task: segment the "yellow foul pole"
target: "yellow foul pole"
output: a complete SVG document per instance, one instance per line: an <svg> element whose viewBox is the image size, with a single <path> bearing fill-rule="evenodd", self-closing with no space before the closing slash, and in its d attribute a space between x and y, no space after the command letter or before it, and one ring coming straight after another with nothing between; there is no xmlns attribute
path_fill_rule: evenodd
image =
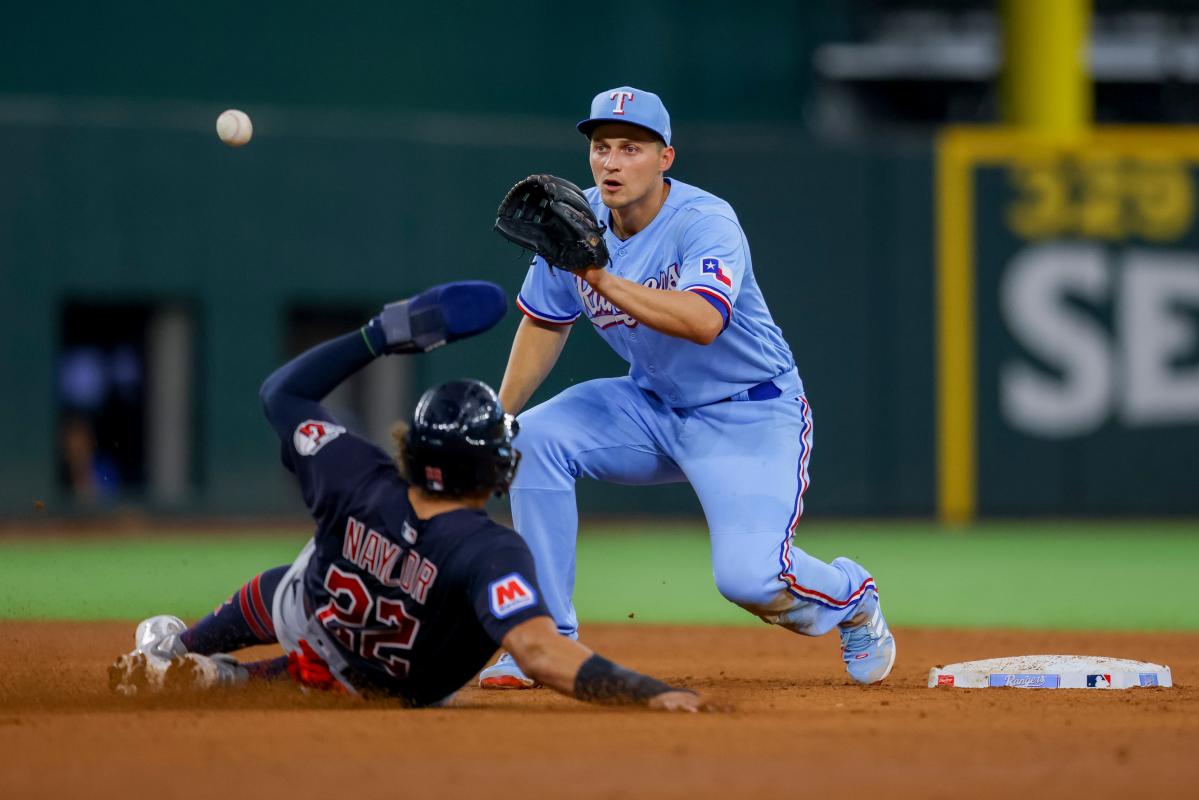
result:
<svg viewBox="0 0 1199 800"><path fill-rule="evenodd" d="M959 523L971 521L977 512L978 457L977 446L977 327L973 248L973 179L969 152L954 144L958 140L952 134L940 136L937 209L938 221L938 511L942 522ZM1003 24L1002 70L999 83L1004 124L1053 139L1067 139L1084 134L1091 125L1093 114L1093 91L1087 57L1092 0L999 0Z"/></svg>
<svg viewBox="0 0 1199 800"><path fill-rule="evenodd" d="M1003 22L1003 65L1000 89L1002 114L1007 124L1050 134L1072 135L1086 131L1093 118L1093 93L1088 62L1088 43L1092 0L1000 0Z"/></svg>

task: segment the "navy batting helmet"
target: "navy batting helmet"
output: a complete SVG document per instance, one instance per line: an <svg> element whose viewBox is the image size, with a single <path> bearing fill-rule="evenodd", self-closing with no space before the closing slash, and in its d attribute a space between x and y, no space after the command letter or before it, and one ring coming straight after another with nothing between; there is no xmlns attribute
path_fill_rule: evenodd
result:
<svg viewBox="0 0 1199 800"><path fill-rule="evenodd" d="M511 443L520 428L513 416L505 413L495 391L485 383L475 380L455 380L426 391L417 404L412 425L403 438L403 459L409 482L431 492L453 496L476 494L484 491L505 492L514 477L520 456Z"/></svg>

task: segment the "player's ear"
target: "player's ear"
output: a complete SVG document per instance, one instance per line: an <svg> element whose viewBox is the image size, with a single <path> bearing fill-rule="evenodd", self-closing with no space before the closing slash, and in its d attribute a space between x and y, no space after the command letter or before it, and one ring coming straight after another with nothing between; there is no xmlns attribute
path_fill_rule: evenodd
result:
<svg viewBox="0 0 1199 800"><path fill-rule="evenodd" d="M671 146L666 146L661 149L660 156L660 172L667 172L671 167L675 158L675 149Z"/></svg>

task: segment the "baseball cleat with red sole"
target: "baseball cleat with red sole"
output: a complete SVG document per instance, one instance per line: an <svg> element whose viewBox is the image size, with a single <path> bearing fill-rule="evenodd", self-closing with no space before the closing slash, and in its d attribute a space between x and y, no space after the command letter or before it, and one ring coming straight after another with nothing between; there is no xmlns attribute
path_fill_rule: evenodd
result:
<svg viewBox="0 0 1199 800"><path fill-rule="evenodd" d="M495 663L480 672L479 683L480 688L488 689L511 690L533 689L539 686L537 682L526 676L509 653L504 652Z"/></svg>

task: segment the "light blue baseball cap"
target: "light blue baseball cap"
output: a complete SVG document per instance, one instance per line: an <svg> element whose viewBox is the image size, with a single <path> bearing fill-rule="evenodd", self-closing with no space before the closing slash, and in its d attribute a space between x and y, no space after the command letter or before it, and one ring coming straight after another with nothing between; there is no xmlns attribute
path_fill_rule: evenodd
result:
<svg viewBox="0 0 1199 800"><path fill-rule="evenodd" d="M655 94L628 86L624 86L601 92L592 99L590 116L577 124L577 129L589 138L593 130L600 125L612 122L622 122L647 129L659 137L669 146L671 142L670 116L660 98Z"/></svg>

